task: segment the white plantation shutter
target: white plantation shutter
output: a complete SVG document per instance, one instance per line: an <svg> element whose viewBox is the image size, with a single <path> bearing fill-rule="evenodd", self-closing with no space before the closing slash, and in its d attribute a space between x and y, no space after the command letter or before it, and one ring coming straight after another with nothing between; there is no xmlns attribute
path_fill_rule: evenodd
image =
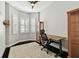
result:
<svg viewBox="0 0 79 59"><path fill-rule="evenodd" d="M35 18L33 16L31 19L31 23L30 21L31 25L31 33L35 33L35 29L36 31L35 26L36 22L35 24Z"/></svg>
<svg viewBox="0 0 79 59"><path fill-rule="evenodd" d="M28 33L29 33L29 14L26 15L25 24L25 32Z"/></svg>
<svg viewBox="0 0 79 59"><path fill-rule="evenodd" d="M25 20L21 18L20 21L20 33L24 33L25 31L25 23L24 25Z"/></svg>

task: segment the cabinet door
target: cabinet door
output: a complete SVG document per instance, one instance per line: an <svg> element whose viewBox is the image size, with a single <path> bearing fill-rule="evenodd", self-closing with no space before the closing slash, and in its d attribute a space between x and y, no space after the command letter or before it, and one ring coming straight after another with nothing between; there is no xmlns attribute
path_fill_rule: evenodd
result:
<svg viewBox="0 0 79 59"><path fill-rule="evenodd" d="M71 57L75 58L79 58L79 45L77 44L73 44L72 47L71 53L72 53Z"/></svg>
<svg viewBox="0 0 79 59"><path fill-rule="evenodd" d="M76 57L74 58L79 57L79 51L78 53L79 49L79 13L74 13L70 14L69 18L70 16L69 21L69 53L70 57Z"/></svg>

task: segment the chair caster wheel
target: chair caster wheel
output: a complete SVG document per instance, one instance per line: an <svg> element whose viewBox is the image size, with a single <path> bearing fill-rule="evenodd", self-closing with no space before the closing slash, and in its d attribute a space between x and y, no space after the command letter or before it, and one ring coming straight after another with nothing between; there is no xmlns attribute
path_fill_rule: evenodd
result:
<svg viewBox="0 0 79 59"><path fill-rule="evenodd" d="M58 57L58 55L55 55L55 57Z"/></svg>
<svg viewBox="0 0 79 59"><path fill-rule="evenodd" d="M40 49L43 50L43 48Z"/></svg>
<svg viewBox="0 0 79 59"><path fill-rule="evenodd" d="M47 53L48 55L48 50Z"/></svg>

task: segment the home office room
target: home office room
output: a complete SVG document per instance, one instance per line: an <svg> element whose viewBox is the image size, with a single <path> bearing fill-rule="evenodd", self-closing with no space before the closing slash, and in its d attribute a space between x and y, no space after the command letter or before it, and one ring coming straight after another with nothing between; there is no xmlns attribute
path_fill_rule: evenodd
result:
<svg viewBox="0 0 79 59"><path fill-rule="evenodd" d="M78 28L79 22L79 1L43 1L39 0L25 1L20 1L14 0L16 1L0 1L0 33L0 58L79 58L79 51L78 53L79 47L79 36L78 31L79 33L79 26Z"/></svg>

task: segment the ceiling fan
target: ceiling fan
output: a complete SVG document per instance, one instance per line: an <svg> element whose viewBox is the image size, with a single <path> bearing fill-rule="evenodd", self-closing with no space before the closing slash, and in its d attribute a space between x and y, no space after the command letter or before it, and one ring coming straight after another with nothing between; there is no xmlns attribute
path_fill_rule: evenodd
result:
<svg viewBox="0 0 79 59"><path fill-rule="evenodd" d="M31 3L32 7L33 10L34 6L34 5L39 1L27 1Z"/></svg>

